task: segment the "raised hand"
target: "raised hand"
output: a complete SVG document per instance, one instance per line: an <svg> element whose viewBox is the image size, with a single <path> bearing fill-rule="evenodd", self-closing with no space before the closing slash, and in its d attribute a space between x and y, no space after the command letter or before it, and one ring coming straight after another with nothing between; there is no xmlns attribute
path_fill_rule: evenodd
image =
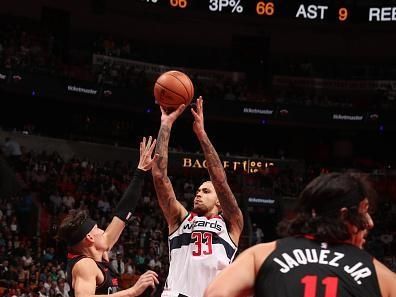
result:
<svg viewBox="0 0 396 297"><path fill-rule="evenodd" d="M181 104L176 110L170 112L166 110L161 106L160 105L161 111L161 124L163 124L172 125L177 118L182 114L186 106L185 104Z"/></svg>
<svg viewBox="0 0 396 297"><path fill-rule="evenodd" d="M192 107L191 110L192 114L194 118L193 129L198 138L205 134L204 124L203 105L203 101L202 96L199 96L199 97L196 102L196 109L195 111Z"/></svg>
<svg viewBox="0 0 396 297"><path fill-rule="evenodd" d="M139 296L140 295L149 287L153 288L154 291L157 285L159 284L158 277L157 273L153 271L149 270L147 271L141 275L137 281L134 286L128 289L131 293L131 297Z"/></svg>
<svg viewBox="0 0 396 297"><path fill-rule="evenodd" d="M158 158L159 154L154 154L154 157L152 157L153 152L156 144L156 139L153 139L151 135L146 141L146 137L143 137L143 139L140 143L140 157L138 167L140 169L146 171L150 170L152 168L153 164Z"/></svg>

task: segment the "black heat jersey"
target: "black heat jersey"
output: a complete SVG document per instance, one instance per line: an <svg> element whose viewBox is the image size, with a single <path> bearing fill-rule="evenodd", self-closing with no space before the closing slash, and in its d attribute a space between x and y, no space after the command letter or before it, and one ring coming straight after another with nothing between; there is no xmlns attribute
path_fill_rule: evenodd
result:
<svg viewBox="0 0 396 297"><path fill-rule="evenodd" d="M111 269L110 263L106 262L99 262L95 261L97 265L102 272L104 276L104 280L101 284L97 284L95 292L95 295L102 295L102 294L106 295L111 294L117 292L118 288L118 279L119 275ZM73 255L69 254L68 257L67 269L66 270L67 276L67 280L70 286L70 297L75 297L74 290L72 287L72 270L75 264L80 260L84 258L88 258L87 256L81 255Z"/></svg>
<svg viewBox="0 0 396 297"><path fill-rule="evenodd" d="M372 256L366 252L352 245L346 244L327 244L301 237L289 237L277 241L277 247L265 260L257 275L255 286L255 297L381 297L380 290Z"/></svg>

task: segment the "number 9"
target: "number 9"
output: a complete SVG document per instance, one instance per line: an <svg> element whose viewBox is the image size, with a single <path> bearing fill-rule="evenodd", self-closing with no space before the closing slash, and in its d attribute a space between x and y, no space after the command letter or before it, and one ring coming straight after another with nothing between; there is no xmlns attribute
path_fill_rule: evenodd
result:
<svg viewBox="0 0 396 297"><path fill-rule="evenodd" d="M339 17L338 17L340 21L346 21L348 17L348 12L347 8L343 7L339 9Z"/></svg>

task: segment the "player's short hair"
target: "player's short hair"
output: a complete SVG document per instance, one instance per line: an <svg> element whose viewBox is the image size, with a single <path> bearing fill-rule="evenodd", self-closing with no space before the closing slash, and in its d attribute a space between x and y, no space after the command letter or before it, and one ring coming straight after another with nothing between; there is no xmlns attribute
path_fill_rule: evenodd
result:
<svg viewBox="0 0 396 297"><path fill-rule="evenodd" d="M60 225L58 229L57 235L57 239L65 241L68 246L70 247L74 246L80 242L92 229L97 223L91 219L87 211L83 210L78 211L72 210L63 220Z"/></svg>

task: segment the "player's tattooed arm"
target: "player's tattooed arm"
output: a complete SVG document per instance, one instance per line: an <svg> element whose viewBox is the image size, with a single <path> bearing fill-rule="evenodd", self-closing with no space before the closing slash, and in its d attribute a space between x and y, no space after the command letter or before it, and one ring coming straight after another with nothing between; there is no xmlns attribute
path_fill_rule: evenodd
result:
<svg viewBox="0 0 396 297"><path fill-rule="evenodd" d="M243 215L231 190L228 184L226 174L221 161L205 130L204 123L203 100L201 96L197 99L195 108L191 108L191 111L194 118L193 129L200 143L205 156L210 177L220 202L223 216L227 223L231 237L237 243L243 228Z"/></svg>
<svg viewBox="0 0 396 297"><path fill-rule="evenodd" d="M171 233L179 224L186 215L187 211L180 202L177 201L172 184L167 174L168 164L168 148L171 129L171 125L161 124L157 139L155 153L160 155L154 164L152 169L153 181L159 204L167 221Z"/></svg>
<svg viewBox="0 0 396 297"><path fill-rule="evenodd" d="M200 139L200 143L204 153L207 164L207 168L212 182L215 189L220 202L223 216L230 225L230 233L241 234L243 227L243 216L241 211L238 205L235 197L229 186L224 168L220 159L214 147L210 141L206 134Z"/></svg>

